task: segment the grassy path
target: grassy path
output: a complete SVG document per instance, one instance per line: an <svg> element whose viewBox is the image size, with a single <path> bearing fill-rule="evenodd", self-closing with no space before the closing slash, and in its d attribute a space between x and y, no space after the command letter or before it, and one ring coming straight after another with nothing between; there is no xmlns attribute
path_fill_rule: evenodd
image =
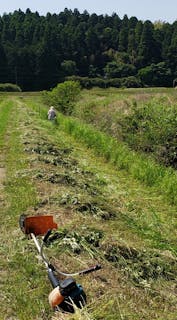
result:
<svg viewBox="0 0 177 320"><path fill-rule="evenodd" d="M1 254L1 294L2 298L1 305L1 314L0 319L25 319L29 316L29 319L37 319L36 315L45 313L45 307L40 302L40 294L44 295L43 291L43 287L37 285L40 278L40 272L38 276L38 268L32 260L33 258L30 253L25 254L25 246L23 242L24 237L19 229L18 221L19 215L23 212L30 206L34 205L36 201L36 196L35 189L30 179L22 174L29 167L23 152L23 147L20 141L20 130L19 117L20 111L16 106L15 102L10 101L3 108L4 113L3 132L2 141L4 141L4 154L3 159L6 170L6 180L4 190L4 196L6 205L1 209L1 218L2 222L0 228ZM36 279L36 283L34 286L33 279Z"/></svg>
<svg viewBox="0 0 177 320"><path fill-rule="evenodd" d="M3 115L7 111L2 105L3 126L0 135L0 142L3 147L3 159L6 170L6 182L3 192L7 204L1 209L1 217L2 221L0 233L1 249L1 264L2 276L0 281L1 291L2 319L61 319L48 308L47 298L50 288L44 268L36 258L36 251L33 244L25 239L18 226L19 215L23 212L31 214L53 214L60 227L62 233L65 228L65 242L57 242L50 251L51 256L55 255L55 262L61 268L68 266L73 270L80 269L98 261L105 267L99 273L80 279L88 295L88 308L85 313L72 316L67 319L123 320L142 319L176 319L176 296L175 292L176 266L175 252L176 248L176 215L175 208L166 203L163 198L154 193L129 177L125 172L115 170L113 166L107 163L101 158L95 157L94 153L79 143L72 137L46 121L38 103L34 106L34 101L31 97L29 100L15 99L13 103L8 101L9 109L8 115Z"/></svg>

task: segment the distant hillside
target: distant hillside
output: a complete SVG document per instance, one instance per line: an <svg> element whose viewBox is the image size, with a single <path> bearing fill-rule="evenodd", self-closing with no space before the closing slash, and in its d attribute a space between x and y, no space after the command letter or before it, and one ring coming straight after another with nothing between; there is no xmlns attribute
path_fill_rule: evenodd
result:
<svg viewBox="0 0 177 320"><path fill-rule="evenodd" d="M20 86L22 89L27 91L48 89L54 86L59 82L63 81L67 76L74 76L93 78L106 80L133 77L127 82L122 83L118 80L107 84L114 86L137 86L137 80L140 86L172 86L173 79L177 77L177 21L172 24L160 22L154 24L150 21L143 22L134 17L128 18L126 14L122 20L115 12L112 16L104 15L90 14L85 10L82 14L76 9L73 11L66 9L58 14L51 14L49 13L45 16L40 16L38 12L33 13L28 8L25 13L19 10L9 14L5 14L0 17L0 83L14 83ZM91 85L100 85L99 81Z"/></svg>

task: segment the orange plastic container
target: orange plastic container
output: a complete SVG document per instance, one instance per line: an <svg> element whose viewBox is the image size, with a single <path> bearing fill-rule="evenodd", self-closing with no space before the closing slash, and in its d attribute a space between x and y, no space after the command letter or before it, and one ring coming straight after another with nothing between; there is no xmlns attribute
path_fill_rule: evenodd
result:
<svg viewBox="0 0 177 320"><path fill-rule="evenodd" d="M24 233L27 234L33 233L35 236L40 235L44 235L50 229L57 229L57 225L53 220L53 216L49 215L43 215L45 216L40 215L42 216L30 216L25 218L24 223Z"/></svg>

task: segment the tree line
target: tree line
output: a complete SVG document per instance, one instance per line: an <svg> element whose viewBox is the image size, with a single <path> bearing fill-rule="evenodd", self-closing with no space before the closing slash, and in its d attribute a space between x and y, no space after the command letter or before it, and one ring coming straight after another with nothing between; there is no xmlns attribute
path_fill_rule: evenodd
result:
<svg viewBox="0 0 177 320"><path fill-rule="evenodd" d="M123 83L128 86L130 80L132 87L136 82L136 86L172 86L174 80L177 76L177 21L171 24L166 22L159 21L154 23L148 20L144 21L139 20L135 17L128 18L126 14L122 19L114 12L111 16L107 15L90 14L85 10L82 14L76 9L72 10L66 9L62 12L55 14L47 13L46 16L40 16L38 12L32 12L28 8L25 13L19 9L12 13L0 15L0 83L12 83L16 84L26 91L50 89L60 82L64 81L67 77L74 76L80 79L97 79L96 84L98 85L101 80L107 83L121 85L120 79L129 79Z"/></svg>

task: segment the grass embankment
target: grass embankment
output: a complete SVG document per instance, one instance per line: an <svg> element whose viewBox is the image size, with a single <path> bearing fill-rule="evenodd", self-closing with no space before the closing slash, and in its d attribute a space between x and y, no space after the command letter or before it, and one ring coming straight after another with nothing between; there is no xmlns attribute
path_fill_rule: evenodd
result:
<svg viewBox="0 0 177 320"><path fill-rule="evenodd" d="M170 203L177 204L177 177L176 173L173 169L169 168L165 168L164 166L158 164L147 156L138 154L134 152L124 144L111 137L110 136L100 132L85 124L83 124L79 121L71 118L66 118L60 114L58 118L62 128L63 129L70 134L80 141L85 143L87 147L91 148L95 150L97 155L103 156L107 160L111 162L118 169L125 170L134 178L140 181L148 186L154 186L161 194L165 194Z"/></svg>
<svg viewBox="0 0 177 320"><path fill-rule="evenodd" d="M8 205L2 212L3 220L2 230L7 225L8 231L5 235L1 232L3 238L2 253L2 262L4 274L1 291L5 293L3 300L3 319L10 317L17 319L52 319L52 313L48 306L47 297L50 289L44 268L35 258L36 250L29 240L25 240L18 226L18 220L20 213L25 211L31 214L53 214L59 225L62 238L49 251L51 256L55 255L55 262L61 269L65 268L71 270L82 269L98 261L103 265L103 269L97 273L77 280L83 284L88 296L88 305L83 314L77 314L67 318L72 319L116 320L121 319L175 319L176 311L175 281L176 277L176 236L175 207L169 205L164 198L150 188L140 183L124 170L118 170L113 163L105 162L104 158L98 157L92 152L92 148L85 148L81 141L69 135L65 126L68 121L73 121L75 131L79 130L79 122L62 118L63 123L58 126L54 126L45 119L45 109L31 97L26 100L16 101L8 123L8 138L5 145L9 147L6 154L7 176L7 182L5 186L5 193ZM61 317L56 315L56 320Z"/></svg>
<svg viewBox="0 0 177 320"><path fill-rule="evenodd" d="M118 165L125 167L135 177L150 185L155 185L164 192L167 192L169 200L177 199L176 193L172 194L177 188L175 181L177 180L175 171L170 169L166 170L165 166L176 168L176 137L177 115L177 103L176 105L177 92L173 89L157 88L153 89L115 90L111 89L107 90L92 90L92 95L87 90L82 96L74 110L75 115L83 121L91 124L99 130L104 131L107 135L107 139L109 144L109 136L114 138L113 149L110 154L108 146L106 156L111 157L116 160L116 149L118 154ZM167 183L173 178L172 189ZM139 151L139 155L130 151L131 150ZM107 142L104 136L104 144L107 145ZM98 139L98 144L103 142ZM125 147L125 142L129 147ZM117 141L118 145L114 142Z"/></svg>

